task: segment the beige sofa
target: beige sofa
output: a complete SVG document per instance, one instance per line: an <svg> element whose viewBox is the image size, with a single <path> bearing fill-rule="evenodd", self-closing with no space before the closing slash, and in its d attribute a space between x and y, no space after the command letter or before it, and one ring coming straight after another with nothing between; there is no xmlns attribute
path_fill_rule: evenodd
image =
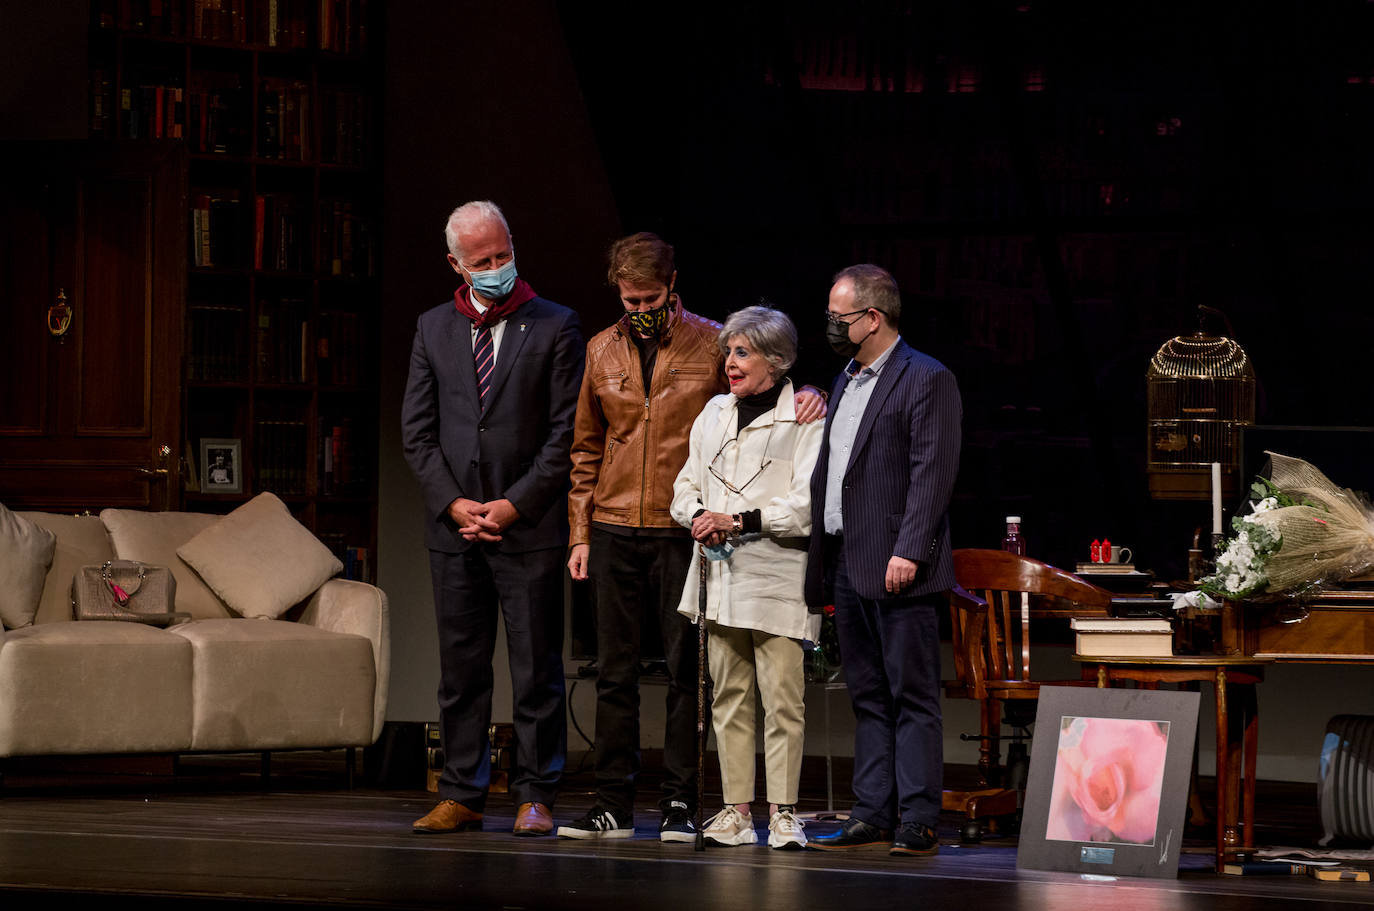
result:
<svg viewBox="0 0 1374 911"><path fill-rule="evenodd" d="M331 578L276 619L251 618L233 610L177 554L178 549L223 518L212 514L107 510L98 517L28 512L11 514L56 534L56 542L33 624L4 630L0 643L0 757L82 754L269 751L367 746L380 736L387 699L389 660L388 603L380 588L357 582ZM120 621L73 621L70 600L71 579L79 567L117 557L170 567L177 579L176 609L190 613L193 619L165 628Z"/></svg>

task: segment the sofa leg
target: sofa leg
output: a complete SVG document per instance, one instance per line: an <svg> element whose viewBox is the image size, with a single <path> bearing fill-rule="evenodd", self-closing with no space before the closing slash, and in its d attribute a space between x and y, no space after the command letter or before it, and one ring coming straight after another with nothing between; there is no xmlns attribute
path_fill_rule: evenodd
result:
<svg viewBox="0 0 1374 911"><path fill-rule="evenodd" d="M347 790L351 791L355 789L356 766L357 752L356 748L349 746L346 750L346 782Z"/></svg>

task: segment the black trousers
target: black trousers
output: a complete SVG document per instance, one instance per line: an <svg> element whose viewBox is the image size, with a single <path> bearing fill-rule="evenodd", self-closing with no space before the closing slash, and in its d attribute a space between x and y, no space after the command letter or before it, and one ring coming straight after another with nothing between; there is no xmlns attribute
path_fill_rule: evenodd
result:
<svg viewBox="0 0 1374 911"><path fill-rule="evenodd" d="M430 551L440 650L441 679L438 694L445 763L439 782L439 797L458 801L477 813L484 810L490 776L490 723L498 608L504 619L513 697L513 724L516 743L509 791L517 804L534 801L553 807L566 758L566 705L562 653L564 621L563 547L508 555L479 544L461 554Z"/></svg>
<svg viewBox="0 0 1374 911"><path fill-rule="evenodd" d="M588 567L597 622L598 664L596 722L595 726L597 802L627 819L634 808L636 778L641 768L639 671L641 660L644 610L657 613L668 673L661 809L678 800L694 812L696 801L697 737L697 639L695 626L677 611L687 573L693 566L694 543L690 538L617 535L592 527Z"/></svg>
<svg viewBox="0 0 1374 911"><path fill-rule="evenodd" d="M874 601L856 594L851 583L842 549L836 548L827 567L834 584L835 621L850 699L856 717L853 788L856 800L850 816L882 829L895 829L900 822L936 826L942 802L943 770L943 740L940 677L939 609L948 603L944 593L911 597L896 596Z"/></svg>

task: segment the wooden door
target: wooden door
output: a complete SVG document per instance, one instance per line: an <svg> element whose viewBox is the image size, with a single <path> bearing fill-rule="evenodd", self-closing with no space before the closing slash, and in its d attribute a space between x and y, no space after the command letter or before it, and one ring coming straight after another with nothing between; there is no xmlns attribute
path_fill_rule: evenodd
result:
<svg viewBox="0 0 1374 911"><path fill-rule="evenodd" d="M0 335L6 356L0 357L0 502L13 508L76 512L113 506L156 509L175 507L180 484L181 372L186 252L185 147L173 142L92 142L88 143L7 143L0 146L5 178L0 183ZM59 308L62 302L70 307L69 321Z"/></svg>

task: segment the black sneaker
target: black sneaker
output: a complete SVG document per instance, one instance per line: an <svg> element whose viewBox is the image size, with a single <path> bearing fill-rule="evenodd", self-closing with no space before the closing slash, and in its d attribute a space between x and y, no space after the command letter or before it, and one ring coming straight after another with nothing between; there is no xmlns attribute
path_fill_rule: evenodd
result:
<svg viewBox="0 0 1374 911"><path fill-rule="evenodd" d="M928 856L938 853L939 845L936 833L932 827L915 823L902 823L897 832L889 853L893 856Z"/></svg>
<svg viewBox="0 0 1374 911"><path fill-rule="evenodd" d="M681 801L672 801L664 811L660 827L660 841L665 843L674 842L694 842L696 838L696 828L686 803Z"/></svg>
<svg viewBox="0 0 1374 911"><path fill-rule="evenodd" d="M604 839L631 838L634 833L632 817L619 818L613 811L598 806L593 808L582 817L567 825L560 826L556 833L558 837L580 839Z"/></svg>

